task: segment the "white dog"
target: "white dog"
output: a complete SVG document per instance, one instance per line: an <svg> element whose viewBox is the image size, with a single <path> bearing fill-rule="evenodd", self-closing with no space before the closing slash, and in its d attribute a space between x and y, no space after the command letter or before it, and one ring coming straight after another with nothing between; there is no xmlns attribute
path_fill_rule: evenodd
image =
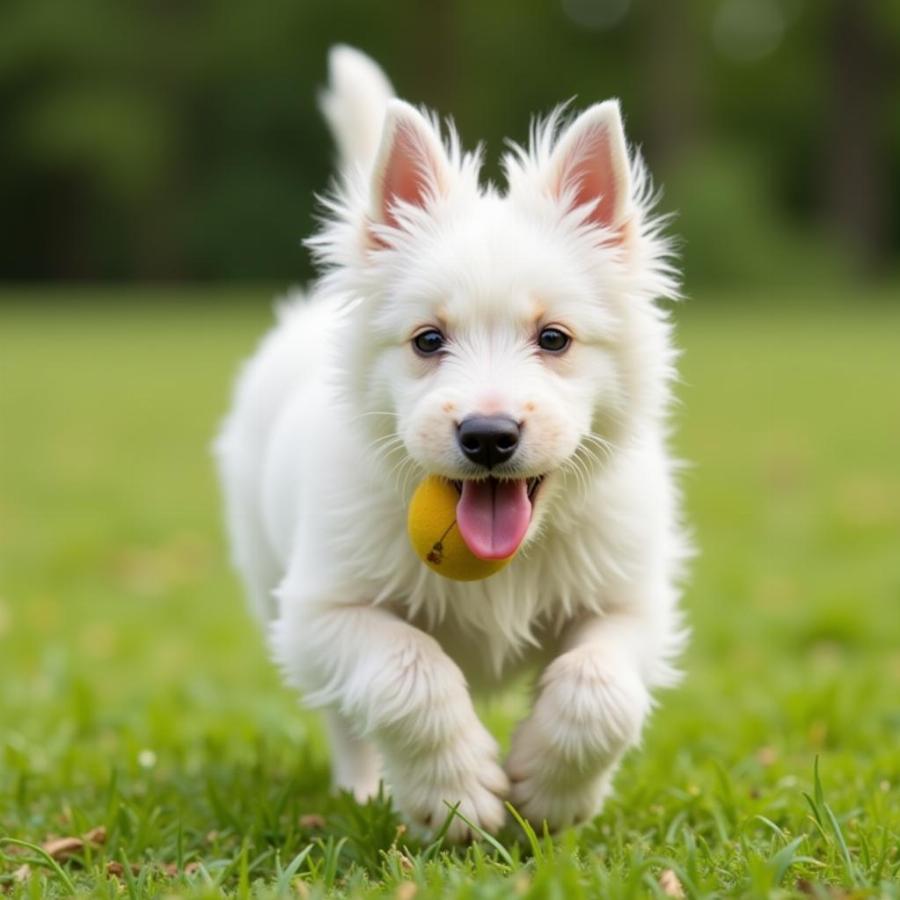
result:
<svg viewBox="0 0 900 900"><path fill-rule="evenodd" d="M656 302L676 295L676 284L659 220L649 217L649 183L639 159L626 146L617 101L598 103L566 125L559 111L533 129L528 149L513 147L504 158L506 190L479 183L479 154L463 154L453 129L443 142L437 123L396 98L380 68L356 50L337 46L330 56L330 85L321 102L340 150L342 181L320 233L308 242L324 274L309 296L291 297L239 380L233 407L217 444L235 560L260 616L268 622L273 656L310 706L325 709L337 785L364 799L384 780L403 816L426 832L440 827L452 805L483 830L495 831L504 823L506 799L532 822L559 829L597 814L622 754L639 740L654 688L674 683L673 662L683 642L676 585L686 550L665 436L674 358L668 319ZM453 582L429 570L413 552L406 534L407 507L415 485L430 473L458 483L460 532L475 555L493 559L518 551L506 569L480 582ZM499 686L524 668L542 670L533 709L515 732L506 762L476 714L469 691ZM471 835L458 817L448 835L458 841Z"/></svg>

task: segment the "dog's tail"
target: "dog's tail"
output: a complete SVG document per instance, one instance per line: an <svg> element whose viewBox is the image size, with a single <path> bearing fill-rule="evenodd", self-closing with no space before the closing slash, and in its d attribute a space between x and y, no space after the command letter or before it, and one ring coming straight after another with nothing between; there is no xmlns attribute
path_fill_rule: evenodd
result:
<svg viewBox="0 0 900 900"><path fill-rule="evenodd" d="M341 167L345 170L358 166L367 172L374 163L381 137L386 106L394 91L387 77L377 64L362 52L346 45L334 45L329 52L329 84L319 97L321 110L333 133L339 153Z"/></svg>

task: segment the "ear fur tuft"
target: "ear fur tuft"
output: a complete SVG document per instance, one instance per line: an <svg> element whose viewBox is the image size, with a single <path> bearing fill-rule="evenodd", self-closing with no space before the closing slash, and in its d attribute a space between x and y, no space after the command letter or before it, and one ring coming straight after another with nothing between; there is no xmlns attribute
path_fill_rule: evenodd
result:
<svg viewBox="0 0 900 900"><path fill-rule="evenodd" d="M373 172L371 217L374 223L397 228L400 224L397 215L398 208L405 204L423 209L446 190L449 164L443 147L431 124L413 107L401 100L393 99L388 103L382 137Z"/></svg>
<svg viewBox="0 0 900 900"><path fill-rule="evenodd" d="M632 208L631 168L618 101L611 100L592 106L580 115L560 136L551 156L549 189L553 195L563 201L570 209L590 207L586 221L619 234L623 240L627 237Z"/></svg>

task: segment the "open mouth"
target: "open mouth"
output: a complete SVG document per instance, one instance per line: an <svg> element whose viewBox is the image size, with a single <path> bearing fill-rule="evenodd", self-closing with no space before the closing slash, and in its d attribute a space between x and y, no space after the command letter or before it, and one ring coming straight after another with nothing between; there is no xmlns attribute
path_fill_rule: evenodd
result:
<svg viewBox="0 0 900 900"><path fill-rule="evenodd" d="M456 519L462 539L474 555L485 560L507 559L516 552L524 539L530 525L535 500L544 476L531 478L503 479L491 477L481 480L466 480L453 482L460 494L456 511Z"/></svg>

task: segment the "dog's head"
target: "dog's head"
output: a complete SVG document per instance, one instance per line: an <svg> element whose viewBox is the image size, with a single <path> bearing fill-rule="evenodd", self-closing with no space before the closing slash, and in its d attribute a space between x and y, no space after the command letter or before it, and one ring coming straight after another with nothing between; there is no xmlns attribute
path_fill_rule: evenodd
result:
<svg viewBox="0 0 900 900"><path fill-rule="evenodd" d="M657 422L664 411L671 358L667 326L654 301L675 291L657 223L647 218L647 186L640 163L629 157L617 102L597 104L560 131L557 115L534 130L529 150L514 149L504 158L508 190L478 185L478 156L461 155L455 136L445 148L434 125L406 103L391 101L371 183L337 208L341 216L315 245L331 264L334 287L348 297L348 346L339 350L348 378L349 393L376 459L402 484L410 473L438 473L459 485L458 523L472 551L485 558L507 557L535 530L553 498L583 492L593 469L609 463L623 443L640 439L642 426Z"/></svg>

